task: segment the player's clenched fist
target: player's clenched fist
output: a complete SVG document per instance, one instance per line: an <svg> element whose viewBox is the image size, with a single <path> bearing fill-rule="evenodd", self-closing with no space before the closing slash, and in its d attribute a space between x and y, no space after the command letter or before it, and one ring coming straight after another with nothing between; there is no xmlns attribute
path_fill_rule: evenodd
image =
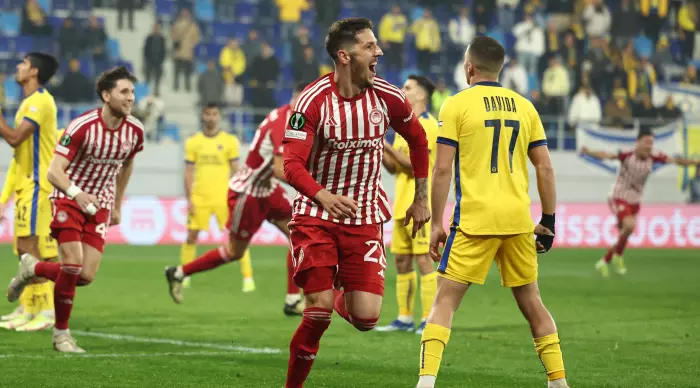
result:
<svg viewBox="0 0 700 388"><path fill-rule="evenodd" d="M555 215L542 214L541 222L535 226L534 233L537 236L536 241L536 247L538 253L544 253L548 252L551 248L553 244L555 233L554 234L555 224Z"/></svg>
<svg viewBox="0 0 700 388"><path fill-rule="evenodd" d="M82 192L76 195L74 199L84 213L94 215L99 207L99 203L96 196L92 194L89 194L85 192Z"/></svg>
<svg viewBox="0 0 700 388"><path fill-rule="evenodd" d="M414 201L407 210L405 219L404 220L404 226L408 226L411 220L413 220L412 238L416 238L417 234L423 227L431 218L430 210L428 208L427 201L421 201Z"/></svg>
<svg viewBox="0 0 700 388"><path fill-rule="evenodd" d="M354 217L358 209L357 202L347 197L333 194L324 189L319 191L316 195L315 198L329 214L331 216L337 219L350 218Z"/></svg>
<svg viewBox="0 0 700 388"><path fill-rule="evenodd" d="M441 258L441 254L439 250L440 245L444 245L447 239L447 235L445 230L442 226L434 223L431 231L429 251L432 261L439 262Z"/></svg>

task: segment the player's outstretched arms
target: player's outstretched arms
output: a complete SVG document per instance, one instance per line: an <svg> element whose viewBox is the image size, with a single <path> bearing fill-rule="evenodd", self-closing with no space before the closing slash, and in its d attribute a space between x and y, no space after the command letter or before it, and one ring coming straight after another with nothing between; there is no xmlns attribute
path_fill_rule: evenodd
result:
<svg viewBox="0 0 700 388"><path fill-rule="evenodd" d="M678 157L671 157L673 158L669 158L668 163L673 164L680 166L700 166L700 160L686 159L688 158Z"/></svg>
<svg viewBox="0 0 700 388"><path fill-rule="evenodd" d="M537 249L538 253L545 253L551 249L553 243L555 232L556 189L554 177L554 171L551 160L550 155L546 146L537 146L528 151L528 157L535 168L537 180L537 184L542 210L542 216L539 225L536 226L535 231L537 235Z"/></svg>
<svg viewBox="0 0 700 388"><path fill-rule="evenodd" d="M71 199L74 199L84 213L94 215L97 211L99 204L95 195L85 193L82 189L78 187L73 183L65 172L70 162L67 158L59 155L54 155L48 170L47 175L48 180L52 185L65 194Z"/></svg>
<svg viewBox="0 0 700 388"><path fill-rule="evenodd" d="M619 158L619 154L603 151L593 151L589 149L585 146L582 146L580 150L581 155L594 157L595 158L605 160L614 160Z"/></svg>

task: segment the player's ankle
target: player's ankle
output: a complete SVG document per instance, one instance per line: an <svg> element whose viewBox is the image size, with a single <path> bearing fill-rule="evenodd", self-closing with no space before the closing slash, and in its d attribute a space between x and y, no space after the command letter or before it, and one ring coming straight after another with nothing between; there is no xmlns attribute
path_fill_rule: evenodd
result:
<svg viewBox="0 0 700 388"><path fill-rule="evenodd" d="M184 279L185 275L182 266L178 266L175 271L174 275L176 279L181 281Z"/></svg>
<svg viewBox="0 0 700 388"><path fill-rule="evenodd" d="M53 335L56 336L62 335L65 334L70 334L70 332L68 328L66 329L59 329L55 327L54 327L53 331Z"/></svg>
<svg viewBox="0 0 700 388"><path fill-rule="evenodd" d="M287 294L285 298L285 302L286 304L291 305L301 300L301 295L297 294Z"/></svg>
<svg viewBox="0 0 700 388"><path fill-rule="evenodd" d="M435 384L436 380L436 376L426 375L421 375L420 377L419 375L419 380L417 386L417 388L433 388Z"/></svg>
<svg viewBox="0 0 700 388"><path fill-rule="evenodd" d="M414 321L412 316L408 315L399 315L397 318L397 320L401 322L406 324L413 323Z"/></svg>

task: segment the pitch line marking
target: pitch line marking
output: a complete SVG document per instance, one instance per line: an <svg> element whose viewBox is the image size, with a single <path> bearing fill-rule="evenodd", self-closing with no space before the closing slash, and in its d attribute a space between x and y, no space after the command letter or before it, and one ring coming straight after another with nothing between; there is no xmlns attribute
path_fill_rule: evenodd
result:
<svg viewBox="0 0 700 388"><path fill-rule="evenodd" d="M224 356L236 353L231 351L227 352L213 352L203 351L201 352L171 352L149 353L118 353L96 354L63 354L62 357L67 358L130 358L153 357L166 357L179 356L183 357L206 356ZM0 354L0 359L10 359L14 358L31 359L52 359L61 358L61 354L57 353L54 355L35 355L13 354Z"/></svg>

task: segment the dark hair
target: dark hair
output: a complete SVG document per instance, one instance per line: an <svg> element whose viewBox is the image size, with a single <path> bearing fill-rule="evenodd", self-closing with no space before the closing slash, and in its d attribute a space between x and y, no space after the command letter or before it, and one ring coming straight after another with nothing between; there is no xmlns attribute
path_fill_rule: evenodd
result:
<svg viewBox="0 0 700 388"><path fill-rule="evenodd" d="M294 92L298 93L303 91L309 84L308 82L298 82L294 87L293 92Z"/></svg>
<svg viewBox="0 0 700 388"><path fill-rule="evenodd" d="M59 66L59 64L56 58L49 54L38 52L29 52L25 58L29 61L31 68L34 68L38 70L37 78L40 85L44 85L48 83L50 79L54 76Z"/></svg>
<svg viewBox="0 0 700 388"><path fill-rule="evenodd" d="M435 89L435 85L430 79L426 77L421 75L412 74L407 77L410 80L414 80L422 88L423 88L427 95L427 102L430 103L433 93Z"/></svg>
<svg viewBox="0 0 700 388"><path fill-rule="evenodd" d="M337 62L338 58L337 51L348 45L356 43L356 35L363 30L373 28L373 23L368 18L361 18L353 17L339 20L333 23L330 28L326 37L325 44L327 52L333 61Z"/></svg>
<svg viewBox="0 0 700 388"><path fill-rule="evenodd" d="M469 60L479 71L492 74L498 74L501 70L503 66L505 57L505 48L496 40L486 36L478 36L473 39L469 45L468 52Z"/></svg>
<svg viewBox="0 0 700 388"><path fill-rule="evenodd" d="M654 135L652 131L647 129L643 129L638 132L637 140L638 140L646 136L651 136L653 137Z"/></svg>
<svg viewBox="0 0 700 388"><path fill-rule="evenodd" d="M218 103L214 102L210 102L206 104L203 107L202 111L205 111L209 109L220 109L220 107Z"/></svg>
<svg viewBox="0 0 700 388"><path fill-rule="evenodd" d="M115 88L118 81L123 79L127 79L133 83L137 83L137 78L129 72L127 68L123 66L119 66L104 72L98 77L96 84L96 93L104 103L104 99L102 97L102 92L106 91L110 91Z"/></svg>

